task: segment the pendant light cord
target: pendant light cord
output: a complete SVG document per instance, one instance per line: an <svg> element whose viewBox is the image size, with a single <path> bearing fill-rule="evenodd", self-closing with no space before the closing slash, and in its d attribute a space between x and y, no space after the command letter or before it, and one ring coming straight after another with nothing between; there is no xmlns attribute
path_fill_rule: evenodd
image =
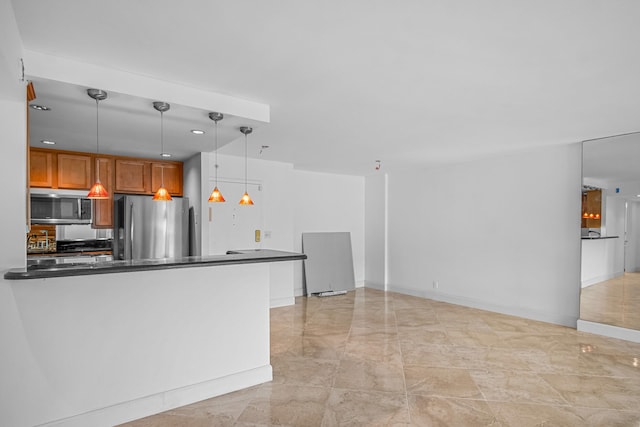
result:
<svg viewBox="0 0 640 427"><path fill-rule="evenodd" d="M97 146L96 150L97 150L96 154L99 154L100 150L99 149L99 101L96 97L95 102L96 100L96 146ZM100 182L99 171L99 166L100 162L98 159L96 162L96 181Z"/></svg>
<svg viewBox="0 0 640 427"><path fill-rule="evenodd" d="M218 123L219 122L215 121L215 186L217 189L218 181Z"/></svg>
<svg viewBox="0 0 640 427"><path fill-rule="evenodd" d="M247 135L246 133L244 134L245 138L245 194L247 191L247 167L248 163L247 158Z"/></svg>
<svg viewBox="0 0 640 427"><path fill-rule="evenodd" d="M163 134L163 111L161 111L161 157L164 153L164 149ZM164 167L165 166L161 165L161 187L164 188Z"/></svg>
<svg viewBox="0 0 640 427"><path fill-rule="evenodd" d="M100 100L96 99L96 138L97 152L99 155L99 108L98 103L99 105L99 101Z"/></svg>

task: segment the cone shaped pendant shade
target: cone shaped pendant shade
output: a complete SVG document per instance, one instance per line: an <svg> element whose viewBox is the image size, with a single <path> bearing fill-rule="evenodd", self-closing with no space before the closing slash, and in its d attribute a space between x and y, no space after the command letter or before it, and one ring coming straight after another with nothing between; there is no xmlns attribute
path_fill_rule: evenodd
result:
<svg viewBox="0 0 640 427"><path fill-rule="evenodd" d="M161 168L161 185L158 189L154 195L152 200L157 201L171 201L172 198L168 191L164 186L164 168ZM154 102L153 106L156 110L160 112L161 118L161 156L164 152L163 133L163 113L170 109L170 104L163 102Z"/></svg>
<svg viewBox="0 0 640 427"><path fill-rule="evenodd" d="M239 202L240 205L252 205L254 204L249 195L247 189L247 135L253 132L251 127L241 127L240 130L244 135L245 139L245 192Z"/></svg>
<svg viewBox="0 0 640 427"><path fill-rule="evenodd" d="M239 204L244 205L252 205L254 204L247 192L245 192L242 197L239 203Z"/></svg>
<svg viewBox="0 0 640 427"><path fill-rule="evenodd" d="M157 201L171 201L172 199L171 195L169 193L166 188L162 187L160 187L156 192L154 195L152 200Z"/></svg>
<svg viewBox="0 0 640 427"><path fill-rule="evenodd" d="M208 202L224 202L226 201L223 196L219 190L217 186L216 186L212 192L208 200Z"/></svg>
<svg viewBox="0 0 640 427"><path fill-rule="evenodd" d="M215 136L214 134L215 142L215 167L215 186L207 202L226 202L222 194L218 188L218 122L224 118L223 113L214 112L209 113L209 118L215 122Z"/></svg>
<svg viewBox="0 0 640 427"><path fill-rule="evenodd" d="M90 190L87 196L87 198L92 199L109 199L109 193L100 181L101 180L97 180L93 185Z"/></svg>
<svg viewBox="0 0 640 427"><path fill-rule="evenodd" d="M100 174L99 171L100 162L96 162L96 180L86 197L90 199L109 199L110 195L99 179ZM87 89L87 95L96 101L96 154L99 154L99 101L103 100L107 98L107 92L97 89Z"/></svg>

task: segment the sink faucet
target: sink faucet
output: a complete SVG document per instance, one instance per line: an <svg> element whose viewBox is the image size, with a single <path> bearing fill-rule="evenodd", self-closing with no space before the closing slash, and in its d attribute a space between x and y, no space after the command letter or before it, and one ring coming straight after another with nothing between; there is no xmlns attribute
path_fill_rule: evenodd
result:
<svg viewBox="0 0 640 427"><path fill-rule="evenodd" d="M590 230L588 233L590 237L592 234L592 233L598 237L601 237L601 233L597 231L593 230Z"/></svg>

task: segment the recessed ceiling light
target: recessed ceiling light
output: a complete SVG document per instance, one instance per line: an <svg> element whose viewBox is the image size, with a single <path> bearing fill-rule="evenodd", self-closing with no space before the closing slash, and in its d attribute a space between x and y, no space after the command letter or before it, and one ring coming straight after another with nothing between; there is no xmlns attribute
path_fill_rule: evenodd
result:
<svg viewBox="0 0 640 427"><path fill-rule="evenodd" d="M41 140L41 143L48 145L55 145L56 143L56 142L48 140Z"/></svg>
<svg viewBox="0 0 640 427"><path fill-rule="evenodd" d="M41 105L34 104L30 105L31 108L40 111L50 111L51 109L51 108Z"/></svg>
<svg viewBox="0 0 640 427"><path fill-rule="evenodd" d="M197 129L192 129L190 132L197 135L201 135L205 134L205 131Z"/></svg>
<svg viewBox="0 0 640 427"><path fill-rule="evenodd" d="M161 153L161 156L167 158L173 156L169 153Z"/></svg>

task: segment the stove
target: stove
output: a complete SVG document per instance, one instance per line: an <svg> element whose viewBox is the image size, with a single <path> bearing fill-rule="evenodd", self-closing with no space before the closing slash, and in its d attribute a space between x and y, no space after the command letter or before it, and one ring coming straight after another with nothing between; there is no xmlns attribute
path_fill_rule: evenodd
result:
<svg viewBox="0 0 640 427"><path fill-rule="evenodd" d="M81 254L89 252L104 252L111 253L112 249L113 239L93 239L89 240L58 240L56 243L57 250L56 251L57 254L70 254L72 253Z"/></svg>

